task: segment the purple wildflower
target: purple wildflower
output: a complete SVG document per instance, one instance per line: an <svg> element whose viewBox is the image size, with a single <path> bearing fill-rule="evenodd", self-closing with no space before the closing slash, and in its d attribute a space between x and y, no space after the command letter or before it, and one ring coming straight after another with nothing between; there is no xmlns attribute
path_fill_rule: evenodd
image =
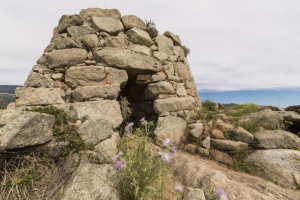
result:
<svg viewBox="0 0 300 200"><path fill-rule="evenodd" d="M131 128L134 124L135 123L131 122L125 127L125 133L127 137L130 137L130 132Z"/></svg>
<svg viewBox="0 0 300 200"><path fill-rule="evenodd" d="M218 200L228 200L228 198L226 192L221 189L222 188L217 188L216 191L218 195Z"/></svg>
<svg viewBox="0 0 300 200"><path fill-rule="evenodd" d="M175 145L171 142L173 141L169 138L167 138L163 141L163 145L167 147L170 145Z"/></svg>
<svg viewBox="0 0 300 200"><path fill-rule="evenodd" d="M175 186L175 190L181 193L183 193L183 188L180 186Z"/></svg>
<svg viewBox="0 0 300 200"><path fill-rule="evenodd" d="M141 125L145 125L147 123L147 119L146 121L144 116L140 121L141 123Z"/></svg>
<svg viewBox="0 0 300 200"><path fill-rule="evenodd" d="M162 153L161 157L162 157L164 161L169 162L170 162L171 158L171 155L168 153Z"/></svg>
<svg viewBox="0 0 300 200"><path fill-rule="evenodd" d="M118 157L124 154L123 153L121 150L118 154L113 157L113 161L116 162L117 162Z"/></svg>
<svg viewBox="0 0 300 200"><path fill-rule="evenodd" d="M176 147L174 145L170 154L172 156L176 155L177 151Z"/></svg>
<svg viewBox="0 0 300 200"><path fill-rule="evenodd" d="M124 167L125 169L126 163L122 164L122 161L117 161L116 163L116 167L117 169L121 169L121 171Z"/></svg>

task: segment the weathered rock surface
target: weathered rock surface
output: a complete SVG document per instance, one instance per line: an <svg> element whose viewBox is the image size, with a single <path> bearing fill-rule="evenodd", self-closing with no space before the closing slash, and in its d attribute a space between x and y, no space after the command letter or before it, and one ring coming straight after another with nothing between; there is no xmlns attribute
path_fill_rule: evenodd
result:
<svg viewBox="0 0 300 200"><path fill-rule="evenodd" d="M124 88L127 82L128 78L127 72L125 70L121 70L109 67L105 67L105 71L107 76L106 77L106 83L109 84L119 84L121 88Z"/></svg>
<svg viewBox="0 0 300 200"><path fill-rule="evenodd" d="M98 85L102 85L106 84L106 80L105 79L106 75L105 70L103 66L84 66L80 67L73 67L67 70L66 69L65 82L67 86L73 89L74 89L79 86L87 86Z"/></svg>
<svg viewBox="0 0 300 200"><path fill-rule="evenodd" d="M128 73L133 72L137 73L140 72L144 73L151 72L157 72L161 71L162 67L162 66L158 61L153 58L129 51L113 48L106 48L103 50L94 52L94 57L95 61L99 63L103 63L110 67L115 67L121 69L125 69Z"/></svg>
<svg viewBox="0 0 300 200"><path fill-rule="evenodd" d="M82 43L86 45L85 46L90 50L94 50L93 49L98 46L99 40L97 35L95 34L86 34L82 39Z"/></svg>
<svg viewBox="0 0 300 200"><path fill-rule="evenodd" d="M172 112L176 112L182 110L191 110L194 106L195 101L192 97L188 97L178 98L174 97L172 98L160 99L156 99L154 102L154 109L155 113L160 114L165 111Z"/></svg>
<svg viewBox="0 0 300 200"><path fill-rule="evenodd" d="M211 136L217 139L225 139L224 135L223 135L222 131L218 130L219 129L214 129L211 134ZM211 125L207 124L211 127L209 128L212 128L212 125ZM211 123L212 124L212 120Z"/></svg>
<svg viewBox="0 0 300 200"><path fill-rule="evenodd" d="M57 50L50 52L46 54L48 65L49 63L48 67L51 69L68 67L72 66L76 66L77 64L84 63L87 57L87 51L83 49L65 49L61 50Z"/></svg>
<svg viewBox="0 0 300 200"><path fill-rule="evenodd" d="M176 46L181 46L181 42L180 38L176 35L169 31L167 31L162 35L164 35L169 38L173 41L173 45Z"/></svg>
<svg viewBox="0 0 300 200"><path fill-rule="evenodd" d="M85 116L89 116L89 119L103 119L108 121L111 125L114 128L118 127L123 121L123 119L121 113L120 106L118 102L114 100L103 100L101 101L85 102L75 103L71 103L60 105L54 105L57 107L66 111L70 116L74 116L74 114L77 118L81 118ZM70 108L69 110L70 106L74 107L71 111Z"/></svg>
<svg viewBox="0 0 300 200"><path fill-rule="evenodd" d="M77 170L73 174L65 188L64 193L62 200L79 200L83 199L96 200L105 200L110 199L114 200L121 199L117 191L114 187L114 183L113 179L116 171L113 165L109 164L105 164L101 165L93 164L87 163L89 164L81 164Z"/></svg>
<svg viewBox="0 0 300 200"><path fill-rule="evenodd" d="M83 25L84 20L78 15L64 15L60 18L59 23L57 27L57 33L62 34L60 33L65 33L67 32L67 28L71 26L78 26Z"/></svg>
<svg viewBox="0 0 300 200"><path fill-rule="evenodd" d="M196 124L192 124L195 126L191 129L190 133L193 138L198 139L199 139L203 132L203 125L200 123L194 123ZM189 126L190 128L190 125Z"/></svg>
<svg viewBox="0 0 300 200"><path fill-rule="evenodd" d="M52 115L34 112L30 112L13 110L5 110L0 113L0 147L4 149L15 149L20 148L42 144L51 140L53 136L53 126L56 118Z"/></svg>
<svg viewBox="0 0 300 200"><path fill-rule="evenodd" d="M153 42L150 37L148 33L146 31L138 29L139 28L134 28L130 29L130 30L126 32L127 38L128 36L129 40L135 44L143 45L147 46L145 45L152 45L153 43Z"/></svg>
<svg viewBox="0 0 300 200"><path fill-rule="evenodd" d="M290 106L285 109L285 111L291 111L300 112L300 105L295 105L297 106Z"/></svg>
<svg viewBox="0 0 300 200"><path fill-rule="evenodd" d="M112 17L120 20L121 18L121 13L116 9L110 9L92 8L88 8L86 9L82 9L80 13L80 16L88 22L91 22L93 16L100 17Z"/></svg>
<svg viewBox="0 0 300 200"><path fill-rule="evenodd" d="M101 98L114 100L115 99L118 97L121 91L119 85L93 85L95 86L90 86L78 87L73 91L72 92L72 97L75 102L81 102L94 98Z"/></svg>
<svg viewBox="0 0 300 200"><path fill-rule="evenodd" d="M16 91L17 96L19 97L19 101L17 102L21 104L21 105L34 106L43 105L60 104L64 104L65 102L63 99L65 94L64 91L59 88L37 88L27 87L29 88L24 88L17 90Z"/></svg>
<svg viewBox="0 0 300 200"><path fill-rule="evenodd" d="M248 149L248 144L239 141L239 142L228 140L215 139L211 139L211 144L220 149L230 151L244 151Z"/></svg>
<svg viewBox="0 0 300 200"><path fill-rule="evenodd" d="M156 38L159 34L157 29L153 26L149 27L148 27L146 31L147 31L151 38Z"/></svg>
<svg viewBox="0 0 300 200"><path fill-rule="evenodd" d="M275 106L269 105L271 106L266 106L266 108L268 108L274 111L286 111L282 108L280 108Z"/></svg>
<svg viewBox="0 0 300 200"><path fill-rule="evenodd" d="M167 37L163 35L160 35L155 38L157 39L155 39L158 44L158 51L166 53L168 55L173 56L174 52L174 50L173 41L169 38L167 38Z"/></svg>
<svg viewBox="0 0 300 200"><path fill-rule="evenodd" d="M120 20L117 19L112 17L98 17L94 16L93 18L92 16L92 27L98 32L104 31L113 36L117 36L119 32L123 32L124 30L124 28Z"/></svg>
<svg viewBox="0 0 300 200"><path fill-rule="evenodd" d="M126 31L133 28L137 28L145 31L147 28L147 27L143 20L142 20L138 17L134 15L126 15L122 17L122 20L125 30Z"/></svg>
<svg viewBox="0 0 300 200"><path fill-rule="evenodd" d="M97 157L101 160L111 161L114 155L115 155L118 153L117 150L117 143L120 138L117 132L114 132L111 136L111 137L102 141L95 146L95 152L97 153Z"/></svg>
<svg viewBox="0 0 300 200"><path fill-rule="evenodd" d="M154 53L153 51L153 56L157 59L161 61L164 61L168 59L168 55L166 53L162 52L155 51Z"/></svg>
<svg viewBox="0 0 300 200"><path fill-rule="evenodd" d="M276 113L280 114L284 119L284 120L292 122L295 122L300 121L300 113L293 111L281 111Z"/></svg>
<svg viewBox="0 0 300 200"><path fill-rule="evenodd" d="M246 143L252 143L254 139L254 136L249 132L241 127L237 127L239 128L234 128L234 129L230 131L238 140Z"/></svg>
<svg viewBox="0 0 300 200"><path fill-rule="evenodd" d="M220 187L227 193L228 199L233 200L256 200L260 199L267 200L292 200L299 199L299 192L285 189L274 184L272 182L261 179L260 178L237 172L235 172L224 167L216 164L216 162L208 160L195 156L184 153L178 153L173 159L172 164L175 168L176 176L183 185L190 187L203 189L206 197L209 197L209 192L212 188L216 188Z"/></svg>
<svg viewBox="0 0 300 200"><path fill-rule="evenodd" d="M211 155L213 159L217 161L225 164L232 165L234 164L234 162L231 156L226 153L214 150L210 152Z"/></svg>
<svg viewBox="0 0 300 200"><path fill-rule="evenodd" d="M36 87L53 88L58 88L59 86L59 84L57 83L48 76L45 76L39 73L33 72L32 72L28 75L27 79L24 84L25 87Z"/></svg>
<svg viewBox="0 0 300 200"><path fill-rule="evenodd" d="M86 121L79 127L79 128L77 131L80 136L84 141L85 139L86 144L90 143L94 144L94 145L99 143L99 142L104 140L110 137L114 132L111 125L107 120L101 119L91 119Z"/></svg>
<svg viewBox="0 0 300 200"><path fill-rule="evenodd" d="M113 36L109 37L105 37L104 39L105 47L112 47L114 48L125 49L128 44L128 40L125 39L121 37L117 36Z"/></svg>
<svg viewBox="0 0 300 200"><path fill-rule="evenodd" d="M47 52L54 51L52 50L59 49L76 48L81 48L75 41L64 34L56 34L51 40L51 42L44 51Z"/></svg>
<svg viewBox="0 0 300 200"><path fill-rule="evenodd" d="M273 131L262 131L256 132L253 134L255 138L259 144L255 144L255 147L266 149L286 148L291 149L297 147L297 146L300 147L300 138L295 135L295 134L282 130L277 130Z"/></svg>
<svg viewBox="0 0 300 200"><path fill-rule="evenodd" d="M184 79L188 79L190 74L190 71L188 66L180 62L179 62L175 64L174 68L177 69L178 75L184 78Z"/></svg>
<svg viewBox="0 0 300 200"><path fill-rule="evenodd" d="M146 56L151 56L151 49L145 46L134 44L130 44L128 47L128 49L134 51L135 53L139 53Z"/></svg>
<svg viewBox="0 0 300 200"><path fill-rule="evenodd" d="M72 26L67 29L68 32L77 43L81 43L83 38L86 34L94 34L96 33L94 29L88 26Z"/></svg>
<svg viewBox="0 0 300 200"><path fill-rule="evenodd" d="M208 150L210 149L210 143L211 145L210 138L208 135L204 141L203 139L202 146Z"/></svg>
<svg viewBox="0 0 300 200"><path fill-rule="evenodd" d="M248 121L252 121L260 124L263 128L272 130L276 130L280 128L284 129L283 118L279 113L273 111L270 109L265 109L265 110L258 112L246 115L240 120L240 124L241 123Z"/></svg>
<svg viewBox="0 0 300 200"><path fill-rule="evenodd" d="M293 150L279 149L271 149L269 150L258 150L250 154L245 160L247 162L251 164L257 171L259 175L269 180L276 181L276 176L280 185L291 188L296 189L299 185L295 182L294 177L300 176L300 151Z"/></svg>
<svg viewBox="0 0 300 200"><path fill-rule="evenodd" d="M180 141L184 133L186 125L186 121L178 117L172 116L169 116L165 117L159 117L157 123L157 125L154 132L155 133L157 137L156 142L158 145L162 147L163 145L162 141L167 138L170 138L174 144L178 144Z"/></svg>
<svg viewBox="0 0 300 200"><path fill-rule="evenodd" d="M179 97L183 97L187 96L187 93L185 88L184 83L178 83L176 88L176 92Z"/></svg>
<svg viewBox="0 0 300 200"><path fill-rule="evenodd" d="M147 100L154 100L158 95L162 94L169 95L176 94L176 93L171 83L165 81L161 81L161 82L150 84L148 84L144 91L144 99Z"/></svg>

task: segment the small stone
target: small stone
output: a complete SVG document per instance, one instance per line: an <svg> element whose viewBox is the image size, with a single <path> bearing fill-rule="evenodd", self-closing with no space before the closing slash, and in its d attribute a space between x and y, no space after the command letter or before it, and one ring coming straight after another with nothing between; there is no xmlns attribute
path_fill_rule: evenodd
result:
<svg viewBox="0 0 300 200"><path fill-rule="evenodd" d="M97 35L95 34L86 34L82 39L82 43L84 43L86 47L90 50L91 50L98 46L99 40Z"/></svg>
<svg viewBox="0 0 300 200"><path fill-rule="evenodd" d="M233 165L234 163L232 158L226 153L225 153L218 151L212 151L212 153L211 153L213 157L215 160L229 165Z"/></svg>
<svg viewBox="0 0 300 200"><path fill-rule="evenodd" d="M209 151L206 149L199 147L198 150L198 154L202 156L208 157L209 155Z"/></svg>
<svg viewBox="0 0 300 200"><path fill-rule="evenodd" d="M225 139L224 135L223 135L222 131L215 129L214 129L211 134L214 138L221 139Z"/></svg>
<svg viewBox="0 0 300 200"><path fill-rule="evenodd" d="M197 149L196 145L190 144L189 144L185 146L185 150L190 153L193 154L195 154Z"/></svg>
<svg viewBox="0 0 300 200"><path fill-rule="evenodd" d="M88 65L96 65L96 61L92 60L85 60L85 64Z"/></svg>
<svg viewBox="0 0 300 200"><path fill-rule="evenodd" d="M150 48L151 50L156 51L158 50L158 47L156 45L152 45Z"/></svg>
<svg viewBox="0 0 300 200"><path fill-rule="evenodd" d="M80 126L82 122L79 120L77 120L76 123L73 123L69 122L69 127L72 129L76 129Z"/></svg>
<svg viewBox="0 0 300 200"><path fill-rule="evenodd" d="M88 58L89 60L93 60L93 53L90 51L88 54Z"/></svg>
<svg viewBox="0 0 300 200"><path fill-rule="evenodd" d="M100 36L104 38L107 37L109 37L112 36L107 33L105 32L100 32L99 35Z"/></svg>
<svg viewBox="0 0 300 200"><path fill-rule="evenodd" d="M208 135L205 140L202 142L202 146L208 150L210 149L210 138Z"/></svg>
<svg viewBox="0 0 300 200"><path fill-rule="evenodd" d="M156 38L159 34L157 30L154 26L150 26L152 27L148 27L146 31L147 31L151 38Z"/></svg>

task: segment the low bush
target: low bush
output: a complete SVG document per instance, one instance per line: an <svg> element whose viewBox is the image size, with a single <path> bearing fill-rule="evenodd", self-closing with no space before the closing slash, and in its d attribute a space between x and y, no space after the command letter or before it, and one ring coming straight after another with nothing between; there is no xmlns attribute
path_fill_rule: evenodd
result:
<svg viewBox="0 0 300 200"><path fill-rule="evenodd" d="M154 26L156 26L154 20L149 19L151 20L144 19L146 20L144 21L146 25L148 28L152 26L156 27Z"/></svg>
<svg viewBox="0 0 300 200"><path fill-rule="evenodd" d="M236 105L232 107L231 106L231 110L237 110L237 112L233 113L227 113L227 112L225 113L227 116L240 117L244 115L250 114L256 112L262 111L262 110L266 109L266 108L258 106L252 103L248 103L244 104Z"/></svg>
<svg viewBox="0 0 300 200"><path fill-rule="evenodd" d="M202 102L202 107L207 110L210 111L217 111L216 104L213 102L209 100L204 100L206 101Z"/></svg>
<svg viewBox="0 0 300 200"><path fill-rule="evenodd" d="M182 47L184 51L185 56L188 56L190 53L190 49L186 46L182 46Z"/></svg>

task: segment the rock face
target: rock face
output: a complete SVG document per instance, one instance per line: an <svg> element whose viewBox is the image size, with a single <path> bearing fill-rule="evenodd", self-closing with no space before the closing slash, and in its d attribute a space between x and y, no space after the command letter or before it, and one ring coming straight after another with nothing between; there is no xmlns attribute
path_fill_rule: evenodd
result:
<svg viewBox="0 0 300 200"><path fill-rule="evenodd" d="M296 189L298 186L297 181L299 184L300 179L296 178L300 176L300 151L281 149L271 149L269 150L258 150L247 157L245 161L253 165L253 166L259 173L259 175L264 177L275 182L277 178L278 183L283 186Z"/></svg>
<svg viewBox="0 0 300 200"><path fill-rule="evenodd" d="M134 15L127 15L122 17L122 20L125 30L126 31L132 28L137 28L145 31L147 28L146 23L145 25L144 21Z"/></svg>
<svg viewBox="0 0 300 200"><path fill-rule="evenodd" d="M153 42L150 37L149 35L146 31L138 29L139 28L134 28L130 29L130 30L126 32L126 34L130 41L134 43L135 44L144 45L144 46L148 45L152 45L153 43Z"/></svg>
<svg viewBox="0 0 300 200"><path fill-rule="evenodd" d="M228 199L233 200L255 200L259 199L270 200L278 199L283 200L290 200L299 199L299 192L288 190L276 185L272 182L255 177L230 170L229 170L224 167L220 166L215 162L204 159L191 155L180 153L179 152L172 161L172 164L176 173L176 177L180 183L186 186L194 188L198 188L203 190L207 199L209 196L209 191L213 188L221 188L228 194ZM265 162L262 159L261 162Z"/></svg>
<svg viewBox="0 0 300 200"><path fill-rule="evenodd" d="M186 124L185 120L182 119L178 117L170 116L166 116L168 117L159 117L156 128L155 129L155 133L157 137L156 142L158 145L163 146L163 145L162 141L167 138L170 138L173 142L174 143L178 144L179 143L181 138L183 135L185 130Z"/></svg>
<svg viewBox="0 0 300 200"><path fill-rule="evenodd" d="M265 109L265 110L247 115L246 115L242 118L241 122L252 121L257 122L255 123L260 123L263 128L271 130L276 130L280 128L284 129L283 118L280 114L279 114L275 112L270 109Z"/></svg>
<svg viewBox="0 0 300 200"><path fill-rule="evenodd" d="M116 199L120 199L119 195L117 191L113 186L114 182L112 181L113 176L116 172L112 164L108 164L100 165L87 163L89 164L83 164L79 166L79 167L73 174L65 188L64 194L62 198L64 200L75 200L86 199L95 200Z"/></svg>
<svg viewBox="0 0 300 200"><path fill-rule="evenodd" d="M293 134L289 132L281 130L276 130L274 131L262 131L256 132L253 134L258 143L259 144L255 144L255 147L266 149L286 148L291 149L296 147L300 147L300 138Z"/></svg>
<svg viewBox="0 0 300 200"><path fill-rule="evenodd" d="M0 147L4 149L15 149L20 148L42 144L46 142L51 141L53 136L53 128L55 117L51 115L33 112L20 111L12 110L5 110L4 112L0 112Z"/></svg>
<svg viewBox="0 0 300 200"><path fill-rule="evenodd" d="M194 105L195 101L194 99L190 97L186 97L180 98L175 97L175 98L157 99L154 102L154 111L158 114L159 114L165 111L170 112L176 112L182 110L189 110L193 108L193 103Z"/></svg>
<svg viewBox="0 0 300 200"><path fill-rule="evenodd" d="M93 18L92 16L92 27L98 32L104 31L105 32L109 34L114 36L118 35L119 32L123 32L124 30L124 28L122 24L118 19L111 17L98 17L94 16Z"/></svg>

